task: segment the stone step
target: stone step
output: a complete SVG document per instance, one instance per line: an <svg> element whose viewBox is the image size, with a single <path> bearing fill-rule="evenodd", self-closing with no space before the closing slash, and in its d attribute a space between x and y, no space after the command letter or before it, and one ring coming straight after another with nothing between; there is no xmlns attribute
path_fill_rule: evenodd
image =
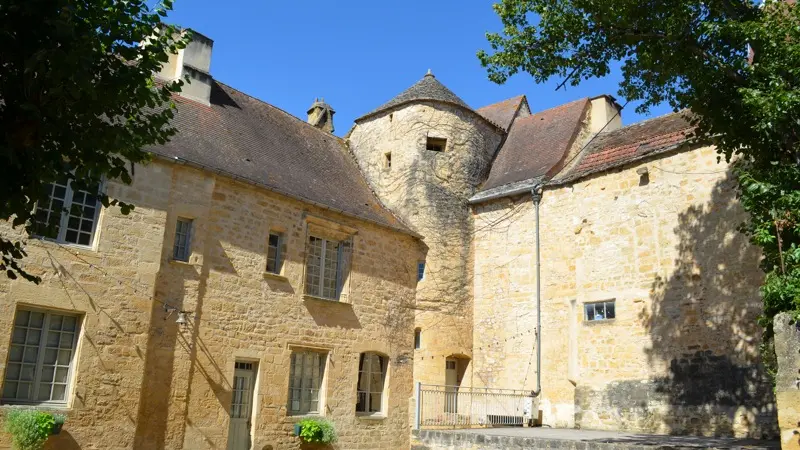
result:
<svg viewBox="0 0 800 450"><path fill-rule="evenodd" d="M696 450L700 449L721 450L780 450L780 443L776 441L680 436L646 435L601 431L566 429L534 428L492 428L488 429L454 430L414 430L412 438L412 450L511 450L534 449L585 450Z"/></svg>

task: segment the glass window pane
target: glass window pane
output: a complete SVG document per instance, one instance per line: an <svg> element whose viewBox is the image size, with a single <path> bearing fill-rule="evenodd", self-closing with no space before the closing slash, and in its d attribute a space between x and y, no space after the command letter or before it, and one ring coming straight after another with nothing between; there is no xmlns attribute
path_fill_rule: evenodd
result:
<svg viewBox="0 0 800 450"><path fill-rule="evenodd" d="M614 319L615 317L615 303L613 302L608 302L605 307L606 309L606 318L609 319Z"/></svg>

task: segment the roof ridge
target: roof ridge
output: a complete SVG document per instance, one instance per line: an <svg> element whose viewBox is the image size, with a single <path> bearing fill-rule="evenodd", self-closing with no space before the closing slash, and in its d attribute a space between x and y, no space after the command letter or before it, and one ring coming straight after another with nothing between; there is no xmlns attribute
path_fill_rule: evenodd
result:
<svg viewBox="0 0 800 450"><path fill-rule="evenodd" d="M226 83L220 81L215 78L212 80L236 92L274 109L305 125L314 129L318 132L322 133L326 136L335 138L343 143L343 139L335 135L312 125L298 117L273 104L240 90Z"/></svg>

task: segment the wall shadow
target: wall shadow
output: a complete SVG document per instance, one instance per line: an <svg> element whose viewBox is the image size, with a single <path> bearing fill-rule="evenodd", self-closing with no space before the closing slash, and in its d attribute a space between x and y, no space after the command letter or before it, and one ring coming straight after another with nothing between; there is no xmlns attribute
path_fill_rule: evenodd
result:
<svg viewBox="0 0 800 450"><path fill-rule="evenodd" d="M714 436L734 436L764 438L776 436L777 420L771 384L762 365L758 347L762 331L756 322L762 310L759 289L764 275L759 268L760 253L736 227L747 218L736 198L736 181L730 172L715 184L709 203L696 205L678 214L678 225L674 230L678 240L673 272L667 279L655 277L650 293L652 306L641 313L640 318L653 343L646 351L648 360L655 373L666 371L666 375L654 378L649 385L638 387L647 389L645 409L656 407L661 409L663 423L669 433Z"/></svg>
<svg viewBox="0 0 800 450"><path fill-rule="evenodd" d="M316 325L327 327L338 327L346 329L361 329L361 324L351 305L344 303L320 299L306 298L304 303L309 313L312 317Z"/></svg>

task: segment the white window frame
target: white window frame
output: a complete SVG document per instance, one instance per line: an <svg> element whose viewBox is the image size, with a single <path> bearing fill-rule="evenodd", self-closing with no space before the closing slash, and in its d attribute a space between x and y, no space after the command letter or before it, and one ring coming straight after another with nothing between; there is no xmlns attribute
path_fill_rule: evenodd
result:
<svg viewBox="0 0 800 450"><path fill-rule="evenodd" d="M282 249L284 238L282 233L276 232L270 232L268 236L267 245L267 259L265 267L265 271L269 273L276 274L280 274L282 267L282 257L283 257L281 249ZM277 243L275 247L274 266L271 271L269 267L270 263L270 259L269 252L273 246L269 243L272 236L277 236Z"/></svg>
<svg viewBox="0 0 800 450"><path fill-rule="evenodd" d="M66 406L69 402L73 386L73 377L81 328L82 316L66 312L26 307L17 307L11 329L12 342L9 346L9 353L6 362L6 371L4 375L2 390L0 390L0 403L5 404L38 405ZM20 312L37 313L45 314L40 334L32 384L32 399L4 398L5 389L8 382L19 382L19 378L15 380L8 380L9 365L16 363L11 361L11 345L20 345L13 343L13 336L18 326L17 322ZM58 353L67 347L60 347L60 341L57 347L51 347L47 346L49 332L54 330L49 329L54 316L71 317L75 319L75 327L71 344L69 348L70 354L64 386L64 400L37 400L44 369L46 350L56 350L56 360L53 364L53 380L49 381L52 396L52 389L56 384L55 377L58 368L65 365L58 363ZM22 329L30 330L29 323ZM22 344L23 347L34 347L29 345ZM61 333L65 330L57 330Z"/></svg>
<svg viewBox="0 0 800 450"><path fill-rule="evenodd" d="M356 414L367 416L385 416L386 391L386 381L388 376L389 366L389 358L385 355L375 352L364 352L359 355L359 368L356 389ZM383 367L378 367L381 376L380 385L380 392L372 391L372 378L376 373L376 368L373 367L373 356L379 357L379 364L383 362ZM372 395L380 393L380 404L378 409L374 411L370 411L372 399ZM364 410L359 410L359 398L362 394L365 395L365 401L363 405ZM366 390L361 388L362 380L362 376L367 376Z"/></svg>
<svg viewBox="0 0 800 450"><path fill-rule="evenodd" d="M176 261L189 262L191 254L191 243L194 226L194 219L185 217L177 217L175 224L176 224L174 238L172 254L172 259ZM188 228L185 234L185 244L182 246L184 253L180 255L177 254L179 247L179 234L183 235L179 229L181 223L186 223Z"/></svg>
<svg viewBox="0 0 800 450"><path fill-rule="evenodd" d="M309 235L307 242L306 273L305 286L306 294L313 297L336 301L340 301L344 283L344 278L348 275L343 273L344 267L344 263L343 259L346 246L353 244L348 240L332 240L313 235ZM330 252L336 252L335 258L336 264L334 272L334 293L333 297L325 295L325 283L330 281L325 274L325 263ZM321 247L318 266L314 267L318 272L313 274L311 260L313 249L312 239L321 241ZM310 277L318 277L317 283L312 283ZM331 246L335 246L335 250L330 249Z"/></svg>
<svg viewBox="0 0 800 450"><path fill-rule="evenodd" d="M72 205L75 192L72 187L73 180L70 179L64 184L57 182L48 183L50 189L46 199L48 202L47 208L48 214L48 219L44 225L48 225L49 221L50 215L58 213L60 215L58 227L58 234L54 237L36 234L35 237L59 243L60 244L89 249L93 248L96 238L100 212L102 205L99 198L104 182L99 183L96 194L91 194L87 191L82 191L89 195L94 195L96 199L94 216L91 218L92 222L92 227L88 244L81 244L77 242L71 242L66 240L66 236L68 231L69 220L72 215ZM65 192L62 207L60 211L56 211L52 210L53 193L56 185L65 187ZM39 201L37 203L34 212L35 217L37 215L41 206ZM79 238L81 233L87 233L80 230L80 224L79 224L77 237ZM85 220L81 214L80 221ZM37 220L37 225L41 225Z"/></svg>
<svg viewBox="0 0 800 450"><path fill-rule="evenodd" d="M584 303L583 310L584 322L590 323L597 322L604 322L611 321L616 319L616 309L615 298L603 301L595 302L588 302ZM597 307L598 305L602 306L603 317L597 319ZM613 313L614 317L608 317L607 305L612 305ZM590 317L588 308L591 307L595 315Z"/></svg>
<svg viewBox="0 0 800 450"><path fill-rule="evenodd" d="M289 376L287 406L287 414L292 416L321 415L324 410L325 400L325 377L327 372L328 352L321 350L301 348L294 348L291 354ZM310 380L312 385L305 385L307 380L303 375L305 371L305 355L309 354L315 355L318 359L318 381L315 388L313 384L314 380L312 371ZM308 408L304 407L303 392L308 390ZM298 368L297 360L303 361L300 377L296 376ZM314 391L317 392L316 409L312 409L313 397ZM296 387L295 382L299 378L300 385ZM296 401L299 406L296 409L294 406ZM299 395L300 399L295 399L295 395ZM309 370L314 371L313 365Z"/></svg>

